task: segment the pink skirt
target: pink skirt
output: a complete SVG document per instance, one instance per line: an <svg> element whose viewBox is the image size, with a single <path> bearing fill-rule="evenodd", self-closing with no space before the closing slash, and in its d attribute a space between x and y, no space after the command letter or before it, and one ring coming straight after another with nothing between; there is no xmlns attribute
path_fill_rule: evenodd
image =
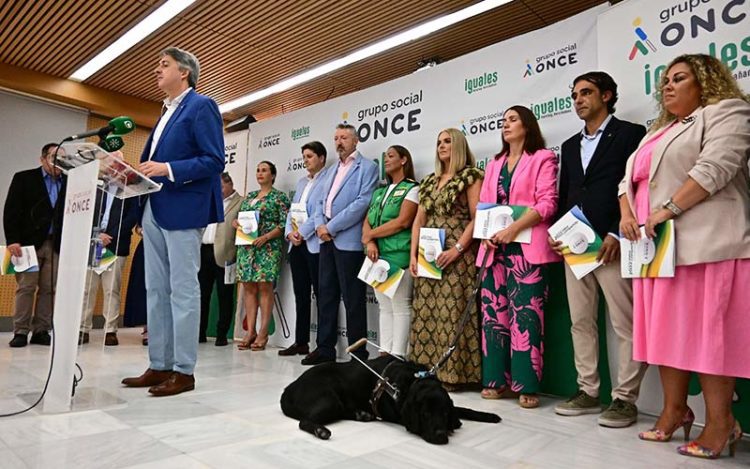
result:
<svg viewBox="0 0 750 469"><path fill-rule="evenodd" d="M750 378L750 259L738 259L719 262L675 267L675 278L637 279L633 281L634 314L633 325L633 355L635 360L656 365L663 365L683 370L715 375Z"/></svg>

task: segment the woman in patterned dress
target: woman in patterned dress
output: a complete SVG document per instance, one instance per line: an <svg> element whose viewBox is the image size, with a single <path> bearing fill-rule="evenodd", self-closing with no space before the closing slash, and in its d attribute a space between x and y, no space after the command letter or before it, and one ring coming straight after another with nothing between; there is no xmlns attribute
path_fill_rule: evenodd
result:
<svg viewBox="0 0 750 469"><path fill-rule="evenodd" d="M438 134L435 162L435 172L429 175L420 183L419 204L412 232L410 271L414 278L413 317L410 335L410 360L429 366L436 364L450 344L462 315L469 301L477 301L472 293L476 272L476 246L472 245L473 221L484 172L475 167L475 159L462 132L457 129L445 129ZM458 341L456 350L438 372L438 377L448 389L454 389L461 385L479 383L481 376L481 360L478 327L478 315L474 315L467 323ZM417 252L421 227L442 228L446 231L444 251L435 259L438 267L442 269L442 280L417 277Z"/></svg>
<svg viewBox="0 0 750 469"><path fill-rule="evenodd" d="M277 280L280 272L283 248L283 235L285 222L290 203L286 194L273 187L277 171L275 165L267 161L262 161L257 165L256 178L261 190L249 192L242 204L240 211L259 211L258 238L250 245L237 247L237 281L243 283L244 307L246 313L248 333L238 346L239 350L264 350L268 340L268 330L274 302L274 284ZM261 323L260 330L256 332L256 322L258 306L261 313ZM236 229L240 226L238 220L234 220L233 225Z"/></svg>
<svg viewBox="0 0 750 469"><path fill-rule="evenodd" d="M507 390L520 393L519 406L526 408L536 408L539 404L538 393L541 381L543 365L544 309L548 296L548 263L561 260L547 244L547 232L557 208L557 158L553 152L544 148L545 142L534 114L524 106L512 106L505 112L502 133L503 150L488 164L479 202L527 207L528 211L508 226L482 242L478 257L480 265L486 250L489 250L481 287L482 334L482 398L497 399ZM531 242L522 244L514 241L521 231L532 229Z"/></svg>

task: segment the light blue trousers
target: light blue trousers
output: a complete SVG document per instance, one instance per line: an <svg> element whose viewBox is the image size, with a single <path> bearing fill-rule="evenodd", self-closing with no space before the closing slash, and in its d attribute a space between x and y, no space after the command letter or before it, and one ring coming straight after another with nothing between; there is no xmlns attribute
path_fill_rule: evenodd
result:
<svg viewBox="0 0 750 469"><path fill-rule="evenodd" d="M200 316L200 290L197 275L200 265L201 229L175 230L165 230L158 225L147 201L142 221L144 249L145 275L147 294L147 312L150 368L156 370L171 370L190 375L193 373L197 358L198 339Z"/></svg>

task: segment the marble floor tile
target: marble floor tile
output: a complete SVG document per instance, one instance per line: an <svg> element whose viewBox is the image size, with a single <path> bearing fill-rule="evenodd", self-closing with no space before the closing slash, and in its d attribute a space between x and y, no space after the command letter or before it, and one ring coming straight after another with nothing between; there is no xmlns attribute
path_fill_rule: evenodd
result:
<svg viewBox="0 0 750 469"><path fill-rule="evenodd" d="M176 456L145 463L127 466L127 469L210 469L211 467L187 455L182 455Z"/></svg>
<svg viewBox="0 0 750 469"><path fill-rule="evenodd" d="M0 420L0 437L7 445L14 450L18 447L41 443L45 443L125 429L130 426L118 419L110 416L101 411L32 416L21 416L8 419Z"/></svg>
<svg viewBox="0 0 750 469"><path fill-rule="evenodd" d="M101 330L92 333L92 342L79 348L78 362L84 370L84 380L78 389L72 413L45 415L40 407L20 416L0 419L0 469L31 468L197 468L377 468L584 468L733 468L750 466L750 440L741 441L736 458L707 461L683 457L674 452L679 442L651 444L638 440L637 433L652 426L655 418L643 415L637 424L627 429L607 429L597 426L597 416L561 417L552 411L557 399L543 396L541 408L531 410L521 409L515 400L482 400L475 391L450 394L456 405L499 414L504 420L498 424L464 421L446 446L431 445L399 425L380 422L365 423L346 421L329 424L333 437L326 442L298 429L298 422L283 415L278 402L283 389L306 369L300 363L301 357L278 357L276 347L259 352L237 351L236 346L216 347L210 342L199 346L195 391L161 399L149 396L146 389L124 388L120 382L123 377L140 375L148 366L147 349L140 344L140 329L120 329L120 347L103 347ZM3 346L12 334L0 334L0 413L22 409L24 401L40 394L48 370L49 348L34 346L14 350Z"/></svg>
<svg viewBox="0 0 750 469"><path fill-rule="evenodd" d="M14 448L14 453L21 458L28 467L35 468L75 468L80 469L117 468L155 461L180 454L179 451L143 433L133 429L102 433L83 437L71 438L63 444L51 442Z"/></svg>

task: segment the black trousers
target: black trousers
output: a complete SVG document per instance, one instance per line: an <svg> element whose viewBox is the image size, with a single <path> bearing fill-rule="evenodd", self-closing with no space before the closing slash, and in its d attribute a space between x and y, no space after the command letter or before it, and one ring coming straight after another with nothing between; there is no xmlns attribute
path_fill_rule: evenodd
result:
<svg viewBox="0 0 750 469"><path fill-rule="evenodd" d="M364 260L364 251L344 251L336 248L333 241L321 243L319 262L319 283L320 293L318 297L318 320L317 347L321 355L332 358L336 356L335 348L337 340L338 316L340 300L342 295L346 313L346 333L349 346L367 335L366 286L357 276ZM366 348L362 347L354 353L362 359L366 359L368 355Z"/></svg>
<svg viewBox="0 0 750 469"><path fill-rule="evenodd" d="M310 253L304 243L299 246L292 246L288 256L292 279L296 310L295 341L296 345L307 345L309 341L311 317L311 291L314 291L315 295L319 300L319 254Z"/></svg>
<svg viewBox="0 0 750 469"><path fill-rule="evenodd" d="M201 295L201 313L199 335L202 338L206 336L210 307L211 296L215 285L219 304L219 316L217 324L217 338L226 338L228 334L233 312L234 284L224 284L225 269L216 265L212 244L201 244L201 265L198 273Z"/></svg>

